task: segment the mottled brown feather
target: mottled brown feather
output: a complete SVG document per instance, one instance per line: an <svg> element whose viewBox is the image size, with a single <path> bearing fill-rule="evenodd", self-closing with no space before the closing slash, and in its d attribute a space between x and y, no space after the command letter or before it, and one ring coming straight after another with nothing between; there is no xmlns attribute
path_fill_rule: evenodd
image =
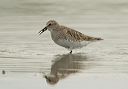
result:
<svg viewBox="0 0 128 89"><path fill-rule="evenodd" d="M90 41L103 40L101 38L97 38L88 36L83 34L82 33L70 28L64 26L60 26L63 32L66 37L67 40L71 39L69 40L74 41L79 41L77 42L86 41Z"/></svg>

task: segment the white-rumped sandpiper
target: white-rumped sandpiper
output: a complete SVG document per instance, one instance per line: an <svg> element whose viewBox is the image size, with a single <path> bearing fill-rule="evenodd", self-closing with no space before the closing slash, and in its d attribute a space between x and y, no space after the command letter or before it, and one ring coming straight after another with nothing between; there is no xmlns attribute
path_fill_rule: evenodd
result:
<svg viewBox="0 0 128 89"><path fill-rule="evenodd" d="M70 52L71 54L73 49L81 48L92 42L102 40L101 38L93 37L82 34L82 33L75 30L67 27L65 26L63 26L59 24L54 20L51 20L46 23L46 27L44 28L40 31L39 30L39 34L41 34L48 29L51 33L51 37L53 41L57 44L70 50Z"/></svg>

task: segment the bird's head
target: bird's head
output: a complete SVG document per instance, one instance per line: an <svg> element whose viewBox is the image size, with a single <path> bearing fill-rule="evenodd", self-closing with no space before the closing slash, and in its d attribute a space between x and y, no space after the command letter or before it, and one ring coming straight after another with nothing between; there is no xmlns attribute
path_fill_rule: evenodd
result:
<svg viewBox="0 0 128 89"><path fill-rule="evenodd" d="M55 29L60 25L54 20L49 20L46 24L46 25L40 32L39 30L39 34L41 34L48 29L50 31Z"/></svg>

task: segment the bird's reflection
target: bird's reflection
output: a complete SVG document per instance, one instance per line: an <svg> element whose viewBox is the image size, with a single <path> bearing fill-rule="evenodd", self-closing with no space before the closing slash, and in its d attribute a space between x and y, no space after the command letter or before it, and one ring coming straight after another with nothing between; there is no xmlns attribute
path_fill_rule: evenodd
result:
<svg viewBox="0 0 128 89"><path fill-rule="evenodd" d="M87 57L82 54L65 54L63 55L59 55L55 56L55 60L54 58L53 63L51 67L51 70L49 75L45 75L45 78L48 84L53 84L51 85L55 84L61 79L67 78L69 75L77 73L84 68L84 62L82 61L86 61Z"/></svg>

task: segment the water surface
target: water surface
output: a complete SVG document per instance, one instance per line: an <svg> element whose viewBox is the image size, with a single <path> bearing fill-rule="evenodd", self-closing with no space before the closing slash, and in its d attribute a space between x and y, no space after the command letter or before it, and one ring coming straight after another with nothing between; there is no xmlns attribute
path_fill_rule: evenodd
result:
<svg viewBox="0 0 128 89"><path fill-rule="evenodd" d="M93 89L91 88L103 89L102 82L106 89L126 89L127 85L128 77L127 75L128 71L128 25L128 18L127 14L128 10L127 4L128 2L124 0L120 1L110 0L104 1L98 0L94 1L82 0L67 0L62 3L61 1L57 0L48 1L46 0L41 1L37 0L12 0L13 4L8 0L4 1L1 1L0 8L1 13L0 14L0 72L1 70L0 88L5 89L13 89L22 88L26 89L30 88L35 89L50 88L52 87L48 85L56 85L52 88L62 89L63 88L77 89L81 87ZM99 42L93 43L81 49L73 51L73 54L69 54L69 51L57 45L51 40L50 33L48 31L39 36L38 33L45 25L46 22L51 19L56 19L59 23L75 29L85 34L96 37L100 37L105 40ZM5 86L10 82L10 86ZM23 83L26 87L22 86ZM98 82L102 84L98 85Z"/></svg>

